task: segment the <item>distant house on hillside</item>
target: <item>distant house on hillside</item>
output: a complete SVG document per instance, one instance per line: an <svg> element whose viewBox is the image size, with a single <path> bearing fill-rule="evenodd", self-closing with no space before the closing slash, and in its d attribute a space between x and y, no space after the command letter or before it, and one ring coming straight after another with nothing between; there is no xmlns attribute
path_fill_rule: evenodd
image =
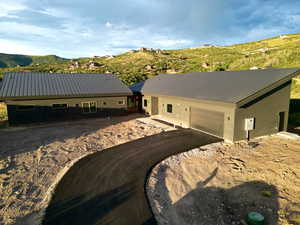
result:
<svg viewBox="0 0 300 225"><path fill-rule="evenodd" d="M111 74L66 74L32 73L5 73L0 91L0 100L4 101L7 105L9 122L12 124L16 123L39 122L48 120L67 119L82 117L95 116L107 116L118 115L126 113L128 108L127 101L132 94L129 88L122 83L118 78Z"/></svg>
<svg viewBox="0 0 300 225"><path fill-rule="evenodd" d="M224 139L230 141L242 140L251 137L251 138L287 130L291 82L291 79L300 73L300 69L266 69L264 70L234 71L179 74L165 74L157 76L133 87L134 92L140 92L143 96L143 109L154 118L166 121L183 127L196 129Z"/></svg>

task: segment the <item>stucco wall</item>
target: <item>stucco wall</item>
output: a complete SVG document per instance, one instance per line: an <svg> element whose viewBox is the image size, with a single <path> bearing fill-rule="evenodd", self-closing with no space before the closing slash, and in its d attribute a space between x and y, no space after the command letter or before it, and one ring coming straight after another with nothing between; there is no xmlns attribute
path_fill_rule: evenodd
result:
<svg viewBox="0 0 300 225"><path fill-rule="evenodd" d="M234 116L235 110L233 105L213 102L203 102L195 100L189 99L182 99L174 97L158 96L159 112L159 116L163 119L172 123L186 128L190 128L190 113L191 107L194 107L209 110L223 112L225 113L224 120L224 139L231 141L233 140L234 128ZM143 104L143 109L151 115L151 96L145 95L142 99L147 99L148 104L146 108ZM167 104L172 104L173 112L171 113L167 113Z"/></svg>
<svg viewBox="0 0 300 225"><path fill-rule="evenodd" d="M285 129L287 128L288 120L289 107L290 91L290 85L282 89L263 99L255 104L247 108L243 109L242 108L236 109L234 141L246 139L246 133L244 129L245 123L245 119L253 117L255 118L255 130L250 131L250 138L276 133L278 132L279 126L279 112L285 112Z"/></svg>

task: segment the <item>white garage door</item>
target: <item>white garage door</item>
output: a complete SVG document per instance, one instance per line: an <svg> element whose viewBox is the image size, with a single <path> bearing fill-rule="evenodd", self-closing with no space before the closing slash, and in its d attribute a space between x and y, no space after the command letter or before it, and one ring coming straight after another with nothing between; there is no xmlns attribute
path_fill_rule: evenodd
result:
<svg viewBox="0 0 300 225"><path fill-rule="evenodd" d="M222 112L210 111L202 109L192 107L191 110L191 128L196 129L219 137L223 137L224 133L224 113Z"/></svg>

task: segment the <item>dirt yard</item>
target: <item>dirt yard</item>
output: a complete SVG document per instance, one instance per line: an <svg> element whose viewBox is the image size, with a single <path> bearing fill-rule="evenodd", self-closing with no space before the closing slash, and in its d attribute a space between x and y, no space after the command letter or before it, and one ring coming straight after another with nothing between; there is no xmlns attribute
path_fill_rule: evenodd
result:
<svg viewBox="0 0 300 225"><path fill-rule="evenodd" d="M99 119L92 119L69 122L55 123L42 125L31 127L20 127L0 129L0 224L24 224L33 225L38 221L50 199L51 194L55 186L71 165L83 157L94 152L98 151L133 140L158 133L163 132L162 128L154 127L140 122L135 119L141 115L131 115L126 117Z"/></svg>
<svg viewBox="0 0 300 225"><path fill-rule="evenodd" d="M219 143L206 146L175 156L168 158L154 168L148 182L147 191L150 202L156 218L161 225L210 225L221 224L245 225L245 219L248 212L255 211L259 212L265 216L268 225L280 224L285 225L291 224L300 225L300 138L277 135L255 139L250 145L246 142L232 144Z"/></svg>

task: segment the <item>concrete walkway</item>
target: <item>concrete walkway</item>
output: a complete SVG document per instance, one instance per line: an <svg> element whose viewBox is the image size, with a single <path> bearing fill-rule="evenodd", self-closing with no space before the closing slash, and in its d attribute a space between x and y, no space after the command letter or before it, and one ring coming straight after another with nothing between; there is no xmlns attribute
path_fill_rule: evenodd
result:
<svg viewBox="0 0 300 225"><path fill-rule="evenodd" d="M147 176L153 167L162 160L171 155L186 151L207 144L221 141L220 139L198 132L187 129L178 130L167 132L144 138L108 149L88 156L82 159L73 166L63 178L57 187L52 200L47 210L43 223L45 225L151 225L156 223L148 204L144 189Z"/></svg>

